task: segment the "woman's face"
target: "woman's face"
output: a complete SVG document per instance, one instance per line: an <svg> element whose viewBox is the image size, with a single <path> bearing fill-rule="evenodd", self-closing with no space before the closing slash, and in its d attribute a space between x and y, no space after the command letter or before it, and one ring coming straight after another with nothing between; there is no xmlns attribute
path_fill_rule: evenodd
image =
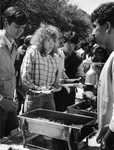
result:
<svg viewBox="0 0 114 150"><path fill-rule="evenodd" d="M44 48L46 53L49 53L53 50L55 42L54 43L54 39L53 39L49 37L45 39L44 42Z"/></svg>
<svg viewBox="0 0 114 150"><path fill-rule="evenodd" d="M55 41L55 46L57 49L61 47L61 38L62 40L61 36L63 36L59 33L57 33L57 37Z"/></svg>

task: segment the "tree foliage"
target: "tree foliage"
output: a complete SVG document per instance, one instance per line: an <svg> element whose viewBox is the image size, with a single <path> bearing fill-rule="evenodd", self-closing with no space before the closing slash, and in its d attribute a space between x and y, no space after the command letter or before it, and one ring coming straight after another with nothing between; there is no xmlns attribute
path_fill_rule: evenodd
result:
<svg viewBox="0 0 114 150"><path fill-rule="evenodd" d="M80 41L86 38L90 34L91 30L91 25L89 16L87 13L80 9L76 6L69 5L66 0L17 0L1 0L2 11L0 12L4 12L5 9L10 6L13 5L19 6L21 8L25 11L28 17L28 23L26 29L24 33L25 35L32 34L39 26L41 22L43 22L54 25L61 29L61 31L65 32L72 31L76 33Z"/></svg>

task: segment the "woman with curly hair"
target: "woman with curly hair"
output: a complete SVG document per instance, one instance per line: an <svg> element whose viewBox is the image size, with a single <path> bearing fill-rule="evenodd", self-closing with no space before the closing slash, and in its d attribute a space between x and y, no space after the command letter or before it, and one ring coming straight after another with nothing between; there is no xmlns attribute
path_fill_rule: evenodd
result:
<svg viewBox="0 0 114 150"><path fill-rule="evenodd" d="M51 110L55 110L55 104L53 98L53 92L42 92L45 91L52 91L48 89L52 89L57 87L57 78L59 82L59 78L57 77L58 71L58 65L60 64L60 60L58 56L55 52L56 41L58 37L59 33L57 28L51 25L41 25L39 29L37 29L35 33L34 33L30 42L31 44L31 46L29 46L26 52L26 54L23 60L23 62L21 68L21 79L22 85L24 85L29 89L26 93L26 95L24 107L24 112L25 112L39 108L49 109Z"/></svg>

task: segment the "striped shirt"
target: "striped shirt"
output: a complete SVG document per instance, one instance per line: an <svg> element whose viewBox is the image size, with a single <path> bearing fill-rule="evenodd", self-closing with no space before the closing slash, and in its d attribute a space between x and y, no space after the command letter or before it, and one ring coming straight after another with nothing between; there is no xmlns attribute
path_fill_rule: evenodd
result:
<svg viewBox="0 0 114 150"><path fill-rule="evenodd" d="M22 63L21 70L21 76L22 82L29 86L31 88L37 88L39 86L49 86L53 85L56 79L56 74L58 67L58 56L56 54L53 56L49 55L45 56L42 56L35 45L33 45L28 48Z"/></svg>

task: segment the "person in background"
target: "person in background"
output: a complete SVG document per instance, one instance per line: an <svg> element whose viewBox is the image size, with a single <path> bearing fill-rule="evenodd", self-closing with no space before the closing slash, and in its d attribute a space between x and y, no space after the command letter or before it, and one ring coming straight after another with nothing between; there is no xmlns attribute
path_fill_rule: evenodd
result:
<svg viewBox="0 0 114 150"><path fill-rule="evenodd" d="M98 75L98 79L99 77L99 76L103 67L109 56L107 52L109 50L106 50L106 48L97 44L96 44L95 48L94 46L90 53L91 61L94 63L98 62L98 65L97 63L95 68L97 69L95 69Z"/></svg>
<svg viewBox="0 0 114 150"><path fill-rule="evenodd" d="M107 2L109 3L104 3L102 4L93 11L91 15L91 20L93 25L93 29L92 34L95 38L98 44L106 47L107 48L107 52L109 56L101 72L99 79L98 89L97 96L97 105L98 119L99 133L97 138L97 142L101 142L101 148L105 150L113 150L114 148L114 2Z"/></svg>
<svg viewBox="0 0 114 150"><path fill-rule="evenodd" d="M85 78L84 80L85 76L85 70L82 68L86 68L84 66L84 61L87 60L88 60L89 56L90 48L89 44L90 45L88 41L83 41L80 43L80 47L77 51L76 49L77 56L78 54L82 59L81 63L80 64L77 68L76 76L78 77L82 77L84 83Z"/></svg>
<svg viewBox="0 0 114 150"><path fill-rule="evenodd" d="M101 46L97 44L91 49L90 55L92 62L100 62L105 63L108 58L108 56L106 48Z"/></svg>
<svg viewBox="0 0 114 150"><path fill-rule="evenodd" d="M85 65L87 64L83 65L84 70L85 74L90 68L91 63L99 63L98 65L96 64L96 68L97 70L95 71L99 70L100 72L104 64L108 58L108 54L106 48L100 45L96 44L91 48L89 55L89 59L88 59L82 62L84 63L82 64L87 63L89 64Z"/></svg>
<svg viewBox="0 0 114 150"><path fill-rule="evenodd" d="M90 57L91 51L95 45L96 44L92 41L88 42L86 41L84 44L85 45L86 43L86 48L84 49L83 58L83 63L82 61L83 66L82 64L83 72L85 73L89 70L90 66L89 62L90 64L92 62L91 59L91 55ZM83 43L82 42L82 46L83 48Z"/></svg>
<svg viewBox="0 0 114 150"><path fill-rule="evenodd" d="M69 36L65 36L64 39L64 46L61 48L60 48L63 53L64 51L64 67L63 71L64 73L62 77L64 79L68 78L72 79L74 78L75 80L76 76L76 71L78 66L82 59L76 54L75 49L75 45L77 42L77 37L75 34L71 39ZM75 87L70 88L70 91L68 91L69 89L67 91L66 87L61 87L63 88L59 91L55 93L54 94L54 98L56 106L56 110L59 111L66 111L67 107L75 103L75 96L76 94Z"/></svg>
<svg viewBox="0 0 114 150"><path fill-rule="evenodd" d="M14 39L18 39L19 37L23 32L27 22L27 17L25 13L19 8L15 6L10 6L12 7L7 8L4 13L3 16L3 21L4 25L3 30L0 30L0 74L0 141L1 143L5 140L4 137L13 136L20 132L18 132L18 130L19 125L18 122L17 113L17 109L16 105L13 101L14 95L14 91L16 87L16 78L14 64L16 56L17 50L17 46Z"/></svg>
<svg viewBox="0 0 114 150"><path fill-rule="evenodd" d="M59 72L58 76L58 80L60 83L60 79L64 78L68 78L65 72L64 59L65 61L65 55L62 48L63 44L63 37L61 36L63 36L61 31L59 31L61 30L57 28L58 32L57 34L57 38L55 42L55 53L57 54L58 58L59 65L58 66L58 72ZM56 89L56 92L60 91L62 87L60 85L60 88Z"/></svg>
<svg viewBox="0 0 114 150"><path fill-rule="evenodd" d="M97 44L95 44L95 47L94 45L90 52L90 57L89 61L90 63L88 69L88 71L91 71L89 70L91 67L91 65L95 63L95 68L94 68L97 74L96 79L96 85L98 84L98 80L102 69L105 63L108 58L108 56L106 48L103 47ZM93 100L94 98L94 102L97 102L97 89L95 85L91 83L88 84L88 82L86 79L85 82L83 85L84 92L83 97L83 99L89 99ZM87 73L86 76L88 73L87 71ZM95 106L97 106L96 104Z"/></svg>
<svg viewBox="0 0 114 150"><path fill-rule="evenodd" d="M53 95L53 92L46 94L45 91L55 88L56 90L57 86L57 81L55 80L59 78L57 78L58 64L58 56L55 52L55 43L57 38L57 34L58 32L57 28L51 25L44 25L42 24L35 32L32 37L31 42L31 46L29 46L26 52L21 68L21 84L26 86L28 90L28 92L26 92L26 96L24 106L24 112L29 112L27 111L33 110L39 108L54 110L56 109L55 106ZM42 91L44 91L44 93L35 94L34 92L35 90Z"/></svg>
<svg viewBox="0 0 114 150"><path fill-rule="evenodd" d="M77 50L78 53L82 56L83 60L88 58L89 52L89 42L87 41L82 41L80 44L80 49Z"/></svg>
<svg viewBox="0 0 114 150"><path fill-rule="evenodd" d="M19 86L20 72L20 68L24 57L27 49L30 45L30 41L32 37L32 35L27 35L29 36L26 36L22 45L17 49L17 53L15 62L14 66L15 64L16 76L16 86L18 87ZM23 112L23 108L22 107L24 102L24 98L22 94L17 90L14 92L16 92L15 95L15 101L18 105L17 114L19 114L21 110L21 108Z"/></svg>
<svg viewBox="0 0 114 150"><path fill-rule="evenodd" d="M67 39L67 36L64 42L64 45L63 50L65 54L65 72L68 77L69 78L74 79L72 78L76 78L77 69L80 64L81 64L82 60L81 54L80 56L79 54L75 49L75 47L77 43L78 39L77 40L77 35L75 35L70 38L72 39Z"/></svg>

